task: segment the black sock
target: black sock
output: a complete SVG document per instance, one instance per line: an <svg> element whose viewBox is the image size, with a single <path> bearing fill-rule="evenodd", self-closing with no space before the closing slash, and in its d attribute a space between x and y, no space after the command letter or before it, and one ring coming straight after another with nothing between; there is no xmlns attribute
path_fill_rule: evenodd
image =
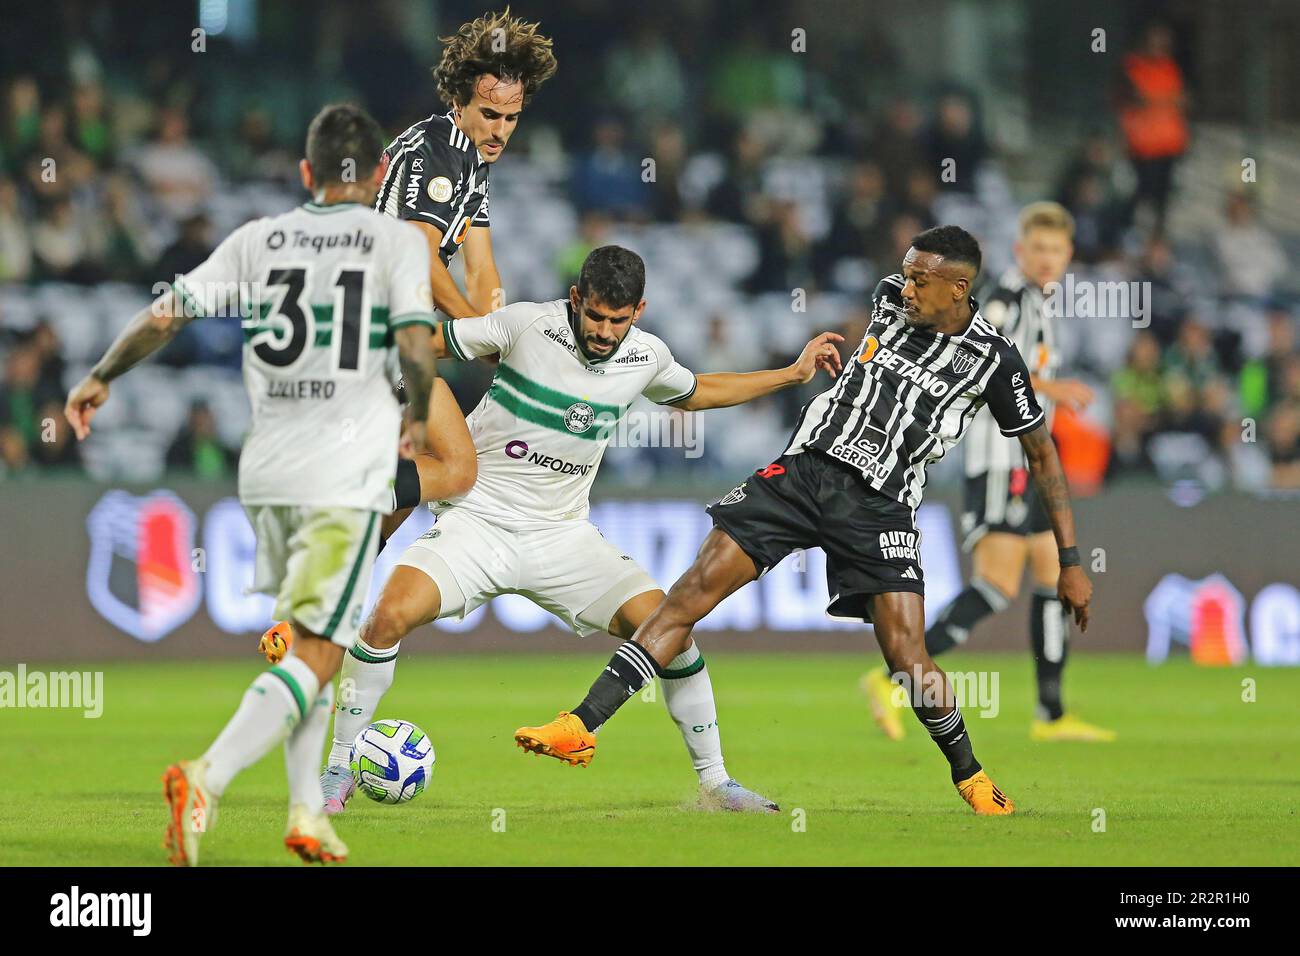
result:
<svg viewBox="0 0 1300 956"><path fill-rule="evenodd" d="M417 466L414 460L407 459L399 459L393 489L394 506L392 510L397 511L417 507L421 502L420 480Z"/></svg>
<svg viewBox="0 0 1300 956"><path fill-rule="evenodd" d="M973 775L982 769L973 752L973 747L950 684L945 681L947 692L941 694L937 686L931 683L932 678L936 678L942 673L936 670L925 674L922 686L918 686L911 676L904 676L900 682L907 692L913 710L949 762L953 781L956 783Z"/></svg>
<svg viewBox="0 0 1300 956"><path fill-rule="evenodd" d="M651 681L660 670L659 664L642 648L630 640L620 646L591 687L581 704L572 711L583 723L588 730L594 732L614 714L618 708Z"/></svg>
<svg viewBox="0 0 1300 956"><path fill-rule="evenodd" d="M952 782L958 783L983 769L974 756L972 743L966 730L960 710L955 706L947 713L941 713L937 708L913 706L914 711L950 763Z"/></svg>
<svg viewBox="0 0 1300 956"><path fill-rule="evenodd" d="M1030 631L1036 671L1040 717L1049 720L1059 719L1063 714L1061 694L1061 677L1068 653L1069 622L1065 610L1054 592L1036 590L1032 597L1030 617Z"/></svg>
<svg viewBox="0 0 1300 956"><path fill-rule="evenodd" d="M998 588L976 577L962 592L948 604L925 634L926 651L933 657L965 642L971 629L980 621L991 614L1004 611L1011 601Z"/></svg>

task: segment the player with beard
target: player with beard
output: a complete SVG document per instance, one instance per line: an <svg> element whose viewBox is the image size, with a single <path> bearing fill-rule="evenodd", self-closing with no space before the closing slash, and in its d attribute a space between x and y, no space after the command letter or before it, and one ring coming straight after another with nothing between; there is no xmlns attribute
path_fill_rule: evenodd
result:
<svg viewBox="0 0 1300 956"><path fill-rule="evenodd" d="M715 524L694 562L628 642L621 645L578 706L543 726L518 728L515 741L526 750L586 764L595 756L595 731L689 644L692 627L729 595L774 566L793 550L821 547L826 551L830 615L872 623L886 664L909 691L911 706L946 758L958 793L979 815L1012 814L1014 803L997 788L978 762L948 680L925 650L923 580L915 512L921 501L926 469L959 441L976 413L987 404L1003 435L1019 438L1055 536L1061 570L1056 595L1085 630L1092 587L1080 565L1067 484L1022 356L982 315L970 292L982 262L978 242L958 226L941 226L914 237L900 273L882 279L874 293L873 317L858 352L835 384L806 405L784 454L707 509Z"/></svg>
<svg viewBox="0 0 1300 956"><path fill-rule="evenodd" d="M436 619L461 619L499 595L517 593L550 612L580 636L609 634L627 640L665 596L639 563L607 540L587 518L589 492L614 429L639 397L686 411L732 406L810 381L820 367L833 377L839 369L838 334L822 333L807 344L796 362L785 368L742 373L694 374L674 359L666 343L638 326L644 308L645 264L635 252L616 246L602 246L590 252L568 297L548 302L513 304L484 317L443 321L440 351L463 361L495 352L501 356L491 388L467 419L477 455L477 483L466 493L435 502L436 524L404 552L342 666L332 749L322 779L327 812L341 812L357 788L349 767L349 750L358 733L368 725L394 679L400 642L413 630ZM777 804L734 780L726 769L710 675L699 648L687 640L662 672L665 704L684 741L706 803L727 811L776 812Z"/></svg>

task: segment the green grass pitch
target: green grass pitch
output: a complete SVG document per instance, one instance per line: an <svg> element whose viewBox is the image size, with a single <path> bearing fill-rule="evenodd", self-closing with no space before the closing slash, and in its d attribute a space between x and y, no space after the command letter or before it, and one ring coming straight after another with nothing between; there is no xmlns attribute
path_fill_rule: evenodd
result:
<svg viewBox="0 0 1300 956"><path fill-rule="evenodd" d="M987 719L965 712L978 757L1020 809L1014 818L975 818L955 794L941 755L912 719L903 743L887 742L873 726L856 683L869 655L709 654L730 772L780 802L781 815L754 817L695 810L694 775L664 705L633 699L602 733L593 766L582 770L516 750L511 732L576 703L605 658L598 653L568 655L412 657L399 664L396 684L376 716L408 718L423 727L436 745L437 762L430 788L409 806L384 807L358 797L336 824L358 865L626 864L631 865L1294 864L1300 853L1296 790L1300 782L1299 669L1201 669L1181 661L1152 669L1138 658L1077 655L1067 674L1067 698L1082 716L1113 726L1121 736L1114 744L1033 744L1027 739L1033 677L1027 655L963 655L944 658L948 669L999 671L1002 713ZM158 775L173 759L198 755L214 737L259 668L252 657L247 663L190 662L105 666L103 716L95 721L61 709L0 711L0 759L12 775L0 792L0 865L159 865L165 814ZM280 845L287 797L280 749L233 783L203 844L202 862L213 865L298 865ZM1255 702L1242 701L1245 678L1255 680ZM1094 831L1098 808L1105 813L1105 832Z"/></svg>

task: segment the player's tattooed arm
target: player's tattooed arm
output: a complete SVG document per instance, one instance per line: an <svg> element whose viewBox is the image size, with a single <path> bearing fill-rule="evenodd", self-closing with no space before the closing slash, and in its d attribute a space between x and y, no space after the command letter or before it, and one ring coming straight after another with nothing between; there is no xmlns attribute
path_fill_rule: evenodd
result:
<svg viewBox="0 0 1300 956"><path fill-rule="evenodd" d="M133 318L86 377L69 392L64 412L79 441L90 435L90 421L109 396L109 383L167 344L192 318L184 308L178 308L174 293L169 290Z"/></svg>
<svg viewBox="0 0 1300 956"><path fill-rule="evenodd" d="M135 316L92 369L90 374L101 381L107 383L124 373L172 340L192 318L184 308L177 308L174 293L169 290Z"/></svg>
<svg viewBox="0 0 1300 956"><path fill-rule="evenodd" d="M1039 496L1052 525L1055 538L1059 549L1076 549L1076 542L1074 522L1067 481L1048 428L1045 423L1019 437ZM1073 612L1076 621L1085 632L1088 622L1092 585L1078 563L1062 567L1058 582L1058 596L1067 610Z"/></svg>
<svg viewBox="0 0 1300 956"><path fill-rule="evenodd" d="M1052 523L1058 547L1065 548L1075 546L1073 518L1067 482L1048 428L1045 423L1019 437L1028 462L1041 501Z"/></svg>
<svg viewBox="0 0 1300 956"><path fill-rule="evenodd" d="M423 324L407 326L396 330L394 334L406 399L412 411L414 430L413 438L417 453L426 450L425 426L430 416L430 397L438 376L436 364L437 358L432 330Z"/></svg>

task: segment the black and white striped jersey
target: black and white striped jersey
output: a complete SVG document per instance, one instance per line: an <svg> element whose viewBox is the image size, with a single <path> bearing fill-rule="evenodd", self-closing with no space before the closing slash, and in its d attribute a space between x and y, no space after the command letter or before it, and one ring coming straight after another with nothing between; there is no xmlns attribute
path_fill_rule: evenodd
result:
<svg viewBox="0 0 1300 956"><path fill-rule="evenodd" d="M974 416L987 404L1003 435L1016 436L1035 428L1045 418L1033 390L1026 365L1017 348L980 314L977 302L971 298L972 320L964 332L952 336L907 326L901 296L903 277L897 274L882 279L874 292L872 319L860 347L835 383L804 407L785 454L813 449L855 467L871 487L915 509L921 500L927 466L943 457L962 437Z"/></svg>
<svg viewBox="0 0 1300 956"><path fill-rule="evenodd" d="M1048 315L1041 289L1013 266L989 289L981 310L985 319L1015 344L1032 374L1042 380L1055 379L1060 359L1053 319ZM975 417L964 445L964 466L967 477L975 477L990 472L1006 473L1013 469L1025 467L1025 457L1018 441L1002 436L991 413L979 413ZM1050 429L1054 409L1050 401L1044 398L1039 401L1044 410L1045 421Z"/></svg>
<svg viewBox="0 0 1300 956"><path fill-rule="evenodd" d="M440 229L443 236L438 254L445 266L455 254L472 227L489 227L489 164L483 161L470 139L456 126L452 113L434 115L413 125L397 137L384 151L389 163L375 204L375 210L402 219L426 222Z"/></svg>

